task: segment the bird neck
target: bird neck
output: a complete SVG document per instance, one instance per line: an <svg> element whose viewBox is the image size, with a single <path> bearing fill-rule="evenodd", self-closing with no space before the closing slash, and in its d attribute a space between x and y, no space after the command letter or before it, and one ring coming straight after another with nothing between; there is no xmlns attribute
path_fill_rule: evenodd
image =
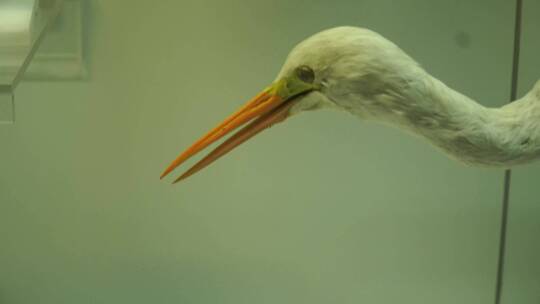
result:
<svg viewBox="0 0 540 304"><path fill-rule="evenodd" d="M383 111L372 116L382 121L405 129L426 139L451 157L467 164L489 166L508 167L540 157L540 80L528 94L512 103L499 108L487 108L468 97L450 88L437 79L424 72L419 72L414 81L407 81L405 86L388 92L375 98L375 102L382 106Z"/></svg>

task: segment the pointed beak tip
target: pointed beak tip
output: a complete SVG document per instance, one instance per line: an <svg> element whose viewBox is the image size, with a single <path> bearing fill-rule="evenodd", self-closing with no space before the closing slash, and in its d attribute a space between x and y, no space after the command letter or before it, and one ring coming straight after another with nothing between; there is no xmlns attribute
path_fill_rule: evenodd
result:
<svg viewBox="0 0 540 304"><path fill-rule="evenodd" d="M178 183L184 179L184 177L182 176L178 178L171 183L173 185Z"/></svg>
<svg viewBox="0 0 540 304"><path fill-rule="evenodd" d="M160 180L164 179L167 176L177 167L173 164L175 163L173 163L171 164L162 172L160 176Z"/></svg>

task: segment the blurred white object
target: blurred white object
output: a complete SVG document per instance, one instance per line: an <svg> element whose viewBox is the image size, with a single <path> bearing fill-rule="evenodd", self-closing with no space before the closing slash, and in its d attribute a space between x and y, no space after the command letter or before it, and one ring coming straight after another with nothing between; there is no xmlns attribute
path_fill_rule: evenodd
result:
<svg viewBox="0 0 540 304"><path fill-rule="evenodd" d="M82 58L82 35L81 0L0 0L0 123L14 123L14 90L22 79L42 80L63 79L75 79L82 78L86 73Z"/></svg>
<svg viewBox="0 0 540 304"><path fill-rule="evenodd" d="M0 0L0 44L2 47L2 51L10 47L28 47L31 42L31 35L30 30L32 27L32 17L36 9L36 1L32 0Z"/></svg>

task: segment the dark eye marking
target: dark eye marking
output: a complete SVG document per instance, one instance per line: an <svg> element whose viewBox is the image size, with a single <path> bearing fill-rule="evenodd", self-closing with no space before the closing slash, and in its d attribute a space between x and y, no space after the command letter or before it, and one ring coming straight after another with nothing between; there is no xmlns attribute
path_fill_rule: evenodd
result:
<svg viewBox="0 0 540 304"><path fill-rule="evenodd" d="M315 76L314 72L310 67L303 65L296 68L295 72L299 79L303 81L303 82L310 83L310 84L314 82Z"/></svg>

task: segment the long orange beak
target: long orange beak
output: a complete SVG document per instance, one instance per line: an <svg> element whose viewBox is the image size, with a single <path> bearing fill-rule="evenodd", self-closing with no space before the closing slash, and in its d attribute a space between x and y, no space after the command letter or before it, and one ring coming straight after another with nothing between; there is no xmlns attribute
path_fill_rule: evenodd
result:
<svg viewBox="0 0 540 304"><path fill-rule="evenodd" d="M295 104L294 93L298 94L296 86L291 87L287 85L287 81L283 80L277 82L254 97L243 106L198 140L176 158L165 170L159 178L163 178L176 168L191 157L218 140L243 125L249 123L248 125L229 138L174 181L175 183L192 175L205 167L261 131L273 125L286 119L289 115L290 107Z"/></svg>

